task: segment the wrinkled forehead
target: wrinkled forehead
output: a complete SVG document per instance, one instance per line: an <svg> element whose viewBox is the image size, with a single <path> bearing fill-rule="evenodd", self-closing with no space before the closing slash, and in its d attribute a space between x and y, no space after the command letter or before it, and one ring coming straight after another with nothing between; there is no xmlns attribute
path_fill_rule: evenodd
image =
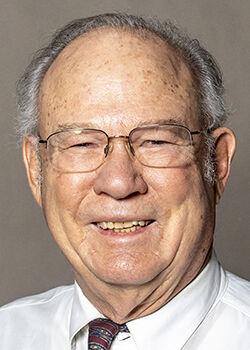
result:
<svg viewBox="0 0 250 350"><path fill-rule="evenodd" d="M153 105L157 109L165 98L171 95L176 98L176 104L181 100L190 105L194 110L197 103L195 82L189 69L176 50L171 47L153 33L136 33L129 31L106 28L102 28L85 34L71 42L57 57L47 72L41 86L40 105L41 118L48 118L52 112L55 120L58 112L62 117L62 109L71 108L70 113L78 113L79 105L83 108L83 100L86 108L99 104L103 106L108 105L118 109L120 105L129 101L132 110L139 102L141 97L141 103Z"/></svg>

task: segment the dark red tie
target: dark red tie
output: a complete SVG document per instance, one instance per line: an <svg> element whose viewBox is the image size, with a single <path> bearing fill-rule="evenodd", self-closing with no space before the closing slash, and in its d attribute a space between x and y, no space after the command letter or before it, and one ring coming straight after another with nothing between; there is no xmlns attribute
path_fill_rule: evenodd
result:
<svg viewBox="0 0 250 350"><path fill-rule="evenodd" d="M108 319L105 319L99 318L94 320L89 323L88 349L89 350L109 350L114 339L119 332L129 332L128 328L127 328L126 324L124 324L120 325Z"/></svg>

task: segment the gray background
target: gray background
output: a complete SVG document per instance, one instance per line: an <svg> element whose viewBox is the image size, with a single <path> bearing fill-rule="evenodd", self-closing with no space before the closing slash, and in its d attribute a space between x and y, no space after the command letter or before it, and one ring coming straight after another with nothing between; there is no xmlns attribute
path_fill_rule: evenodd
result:
<svg viewBox="0 0 250 350"><path fill-rule="evenodd" d="M0 274L1 278L0 297L0 305L18 297L42 291L60 284L70 283L72 279L72 271L51 238L39 208L35 204L28 188L21 159L21 153L17 146L13 129L15 113L15 83L20 73L28 63L33 52L48 41L51 33L58 27L75 18L110 11L125 11L145 15L156 15L162 18L171 18L188 30L192 34L198 37L216 57L224 72L228 100L232 104L233 114L228 125L234 129L238 138L237 154L233 164L232 175L221 203L218 208L218 216L216 234L216 246L217 254L226 268L250 280L250 241L249 230L250 218L249 214L250 180L249 154L248 150L250 125L249 119L250 103L249 55L250 39L250 0L151 0L129 0L109 1L101 0L0 0L0 127L0 147L1 151L0 162Z"/></svg>

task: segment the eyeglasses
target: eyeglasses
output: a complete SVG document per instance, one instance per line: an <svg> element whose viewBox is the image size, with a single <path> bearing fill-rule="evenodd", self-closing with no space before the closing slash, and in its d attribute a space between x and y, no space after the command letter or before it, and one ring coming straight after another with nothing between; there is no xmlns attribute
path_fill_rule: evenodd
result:
<svg viewBox="0 0 250 350"><path fill-rule="evenodd" d="M127 150L132 157L136 158L139 162L145 166L156 168L180 167L185 165L191 159L193 152L193 135L201 134L205 131L190 131L187 127L174 124L157 125L141 126L130 131L129 136L108 136L103 130L81 128L64 130L53 133L45 140L39 139L39 144L46 144L49 159L52 165L59 171L73 173L89 172L95 170L103 164L113 148L113 142L117 139L122 139L125 143Z"/></svg>

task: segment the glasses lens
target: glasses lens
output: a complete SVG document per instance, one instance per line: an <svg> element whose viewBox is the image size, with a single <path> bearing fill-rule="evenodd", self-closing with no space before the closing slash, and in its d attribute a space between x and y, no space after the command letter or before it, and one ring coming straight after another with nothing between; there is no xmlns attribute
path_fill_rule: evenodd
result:
<svg viewBox="0 0 250 350"><path fill-rule="evenodd" d="M90 130L72 130L68 131L64 131L54 135L49 138L49 149L51 161L54 167L65 172L85 172L93 170L97 168L101 165L105 158L104 149L108 142L106 134L102 131Z"/></svg>
<svg viewBox="0 0 250 350"><path fill-rule="evenodd" d="M136 157L142 164L153 167L179 167L184 165L192 159L192 139L189 130L184 127L172 125L161 125L157 126L147 127L135 129L130 136L130 142L135 152Z"/></svg>

